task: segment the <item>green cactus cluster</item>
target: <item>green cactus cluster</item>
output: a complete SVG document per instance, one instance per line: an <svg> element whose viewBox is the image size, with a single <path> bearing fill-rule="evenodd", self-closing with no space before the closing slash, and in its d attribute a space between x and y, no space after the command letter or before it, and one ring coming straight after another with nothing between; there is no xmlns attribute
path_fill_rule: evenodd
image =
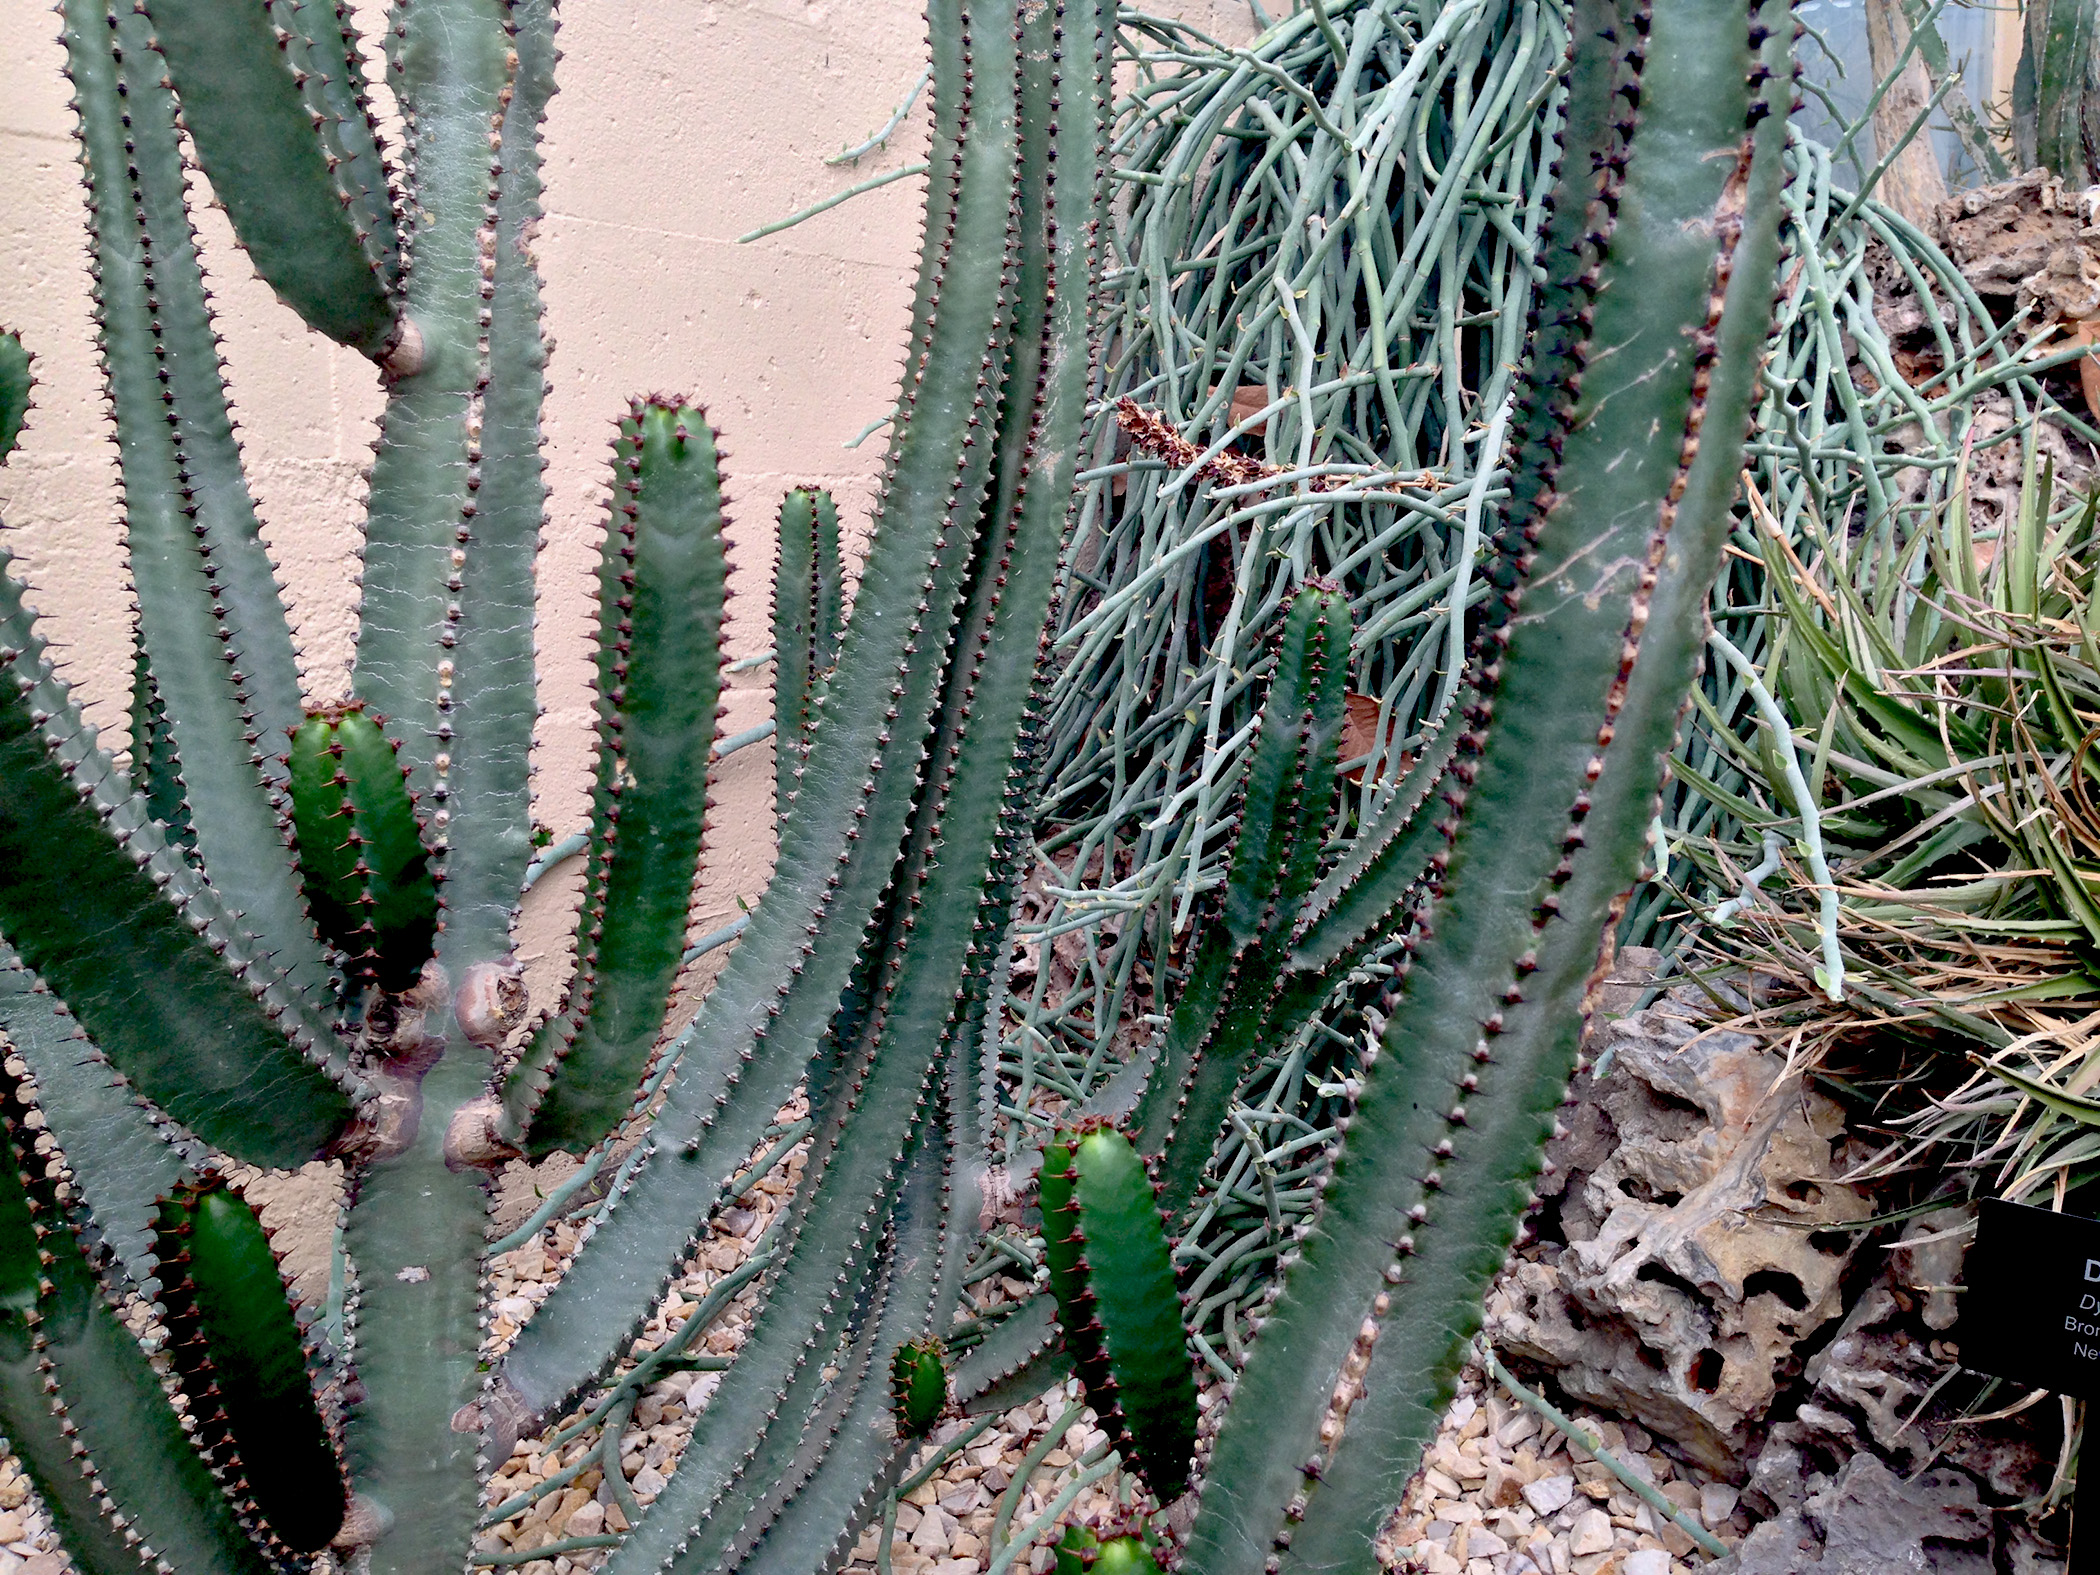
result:
<svg viewBox="0 0 2100 1575"><path fill-rule="evenodd" d="M1106 200L1111 12L1094 0L931 0L933 118L923 253L882 493L848 617L834 503L799 489L781 505L774 610L779 855L770 887L689 1027L670 1031L719 737L727 567L716 434L686 399L639 398L619 421L597 599L597 768L574 975L559 1002L531 1002L511 942L527 871L544 342L527 235L539 213L538 133L557 58L552 0L415 0L392 13L385 55L405 142L381 147L347 8L324 0L63 0L139 631L128 764L85 727L10 569L0 571L0 1422L83 1573L297 1569L322 1545L374 1572L458 1569L469 1559L487 1468L580 1399L604 1422L747 1283L760 1305L665 1487L606 1559L609 1572L833 1569L950 1405L981 1413L1046 1382L1057 1360L1049 1302L1096 1410L1157 1502L1200 1494L1178 1544L1080 1532L1058 1555L1091 1570L1356 1568L1420 1453L1518 1221L1568 1069L1598 938L1634 872L1699 637L1770 309L1790 33L1780 5L1578 0L1571 31L1564 161L1547 228L1510 484L1460 710L1339 856L1331 851L1350 609L1336 585L1310 579L1283 629L1227 883L1191 950L1170 1027L1047 1143L1039 1179L1052 1292L1001 1322L957 1317L999 1114L989 1067L1009 917L1030 841L1035 714L1095 351L1087 335ZM234 434L190 207L192 147L257 270L312 328L374 359L388 394L371 476L352 701L310 708ZM1212 1144L1251 1065L1396 931L1412 960L1388 991L1385 1048L1353 1080L1357 1108L1219 1424L1202 1428L1168 1237L1205 1193ZM489 1178L517 1155L609 1150L636 1135L573 1263L498 1363L482 1361ZM336 1308L296 1308L235 1175L325 1158L345 1172ZM804 1173L761 1248L667 1344L612 1381L709 1221L797 1143ZM29 360L0 339L0 451L22 427ZM157 1367L119 1311L144 1305L170 1359Z"/></svg>

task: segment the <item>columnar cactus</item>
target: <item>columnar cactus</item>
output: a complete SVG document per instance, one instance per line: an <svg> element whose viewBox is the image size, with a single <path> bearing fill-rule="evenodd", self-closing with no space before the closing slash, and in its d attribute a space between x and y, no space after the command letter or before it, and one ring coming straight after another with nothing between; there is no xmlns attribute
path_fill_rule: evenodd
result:
<svg viewBox="0 0 2100 1575"><path fill-rule="evenodd" d="M798 492L780 609L801 631L783 663L784 844L772 895L695 1030L663 1042L703 836L726 576L714 433L683 400L637 401L615 440L615 505L598 586L600 760L576 975L561 1003L527 1002L509 934L531 851L528 785L544 347L527 235L538 213L537 134L556 58L549 0L421 0L396 12L386 45L407 143L392 160L380 148L345 7L72 1L63 14L93 220L101 344L117 418L141 644L129 771L84 731L10 578L0 582L0 782L0 1002L26 1199L15 1263L23 1363L48 1362L66 1409L52 1413L33 1381L5 1386L4 1424L86 1568L252 1568L333 1538L377 1569L459 1568L468 1554L485 1445L609 1366L786 1090L805 1082L820 1120L809 1188L766 1294L776 1311L733 1382L766 1398L724 1413L623 1555L821 1563L901 1456L882 1364L947 1324L970 1234L949 1220L946 1181L980 1122L970 1072L1023 804L1017 771L1091 366L1086 335L1107 101L1107 38L1097 6L935 3L937 153L909 369L873 544L842 639L836 509ZM371 480L353 704L310 713L235 442L188 208L187 149L194 148L257 270L313 328L376 359L389 392ZM606 1296L561 1301L493 1385L479 1367L487 1176L510 1153L591 1146L620 1124L663 1056L680 1060L643 1209L616 1209L584 1273ZM241 1225L224 1162L290 1167L326 1153L347 1166L345 1365L323 1368L344 1414L321 1429L285 1295ZM78 1338L125 1346L115 1300L135 1294L160 1308L205 1455L186 1438L146 1359L73 1361ZM0 356L0 429L10 447L27 401L27 357L11 338ZM803 1341L813 1325L854 1334L851 1382L821 1382ZM96 1464L87 1498L69 1486L68 1437Z"/></svg>
<svg viewBox="0 0 2100 1575"><path fill-rule="evenodd" d="M781 849L770 889L690 1028L665 1034L705 824L726 579L715 435L685 400L638 400L615 439L615 507L599 578L599 764L576 976L562 1002L530 1003L509 947L526 868L543 344L527 234L538 212L537 132L555 64L552 0L418 0L394 12L387 57L408 140L395 161L380 149L345 8L324 0L63 0L141 634L129 768L97 743L0 563L0 1334L0 1421L84 1572L264 1570L327 1540L374 1571L461 1568L488 1464L607 1375L797 1089L809 1106L805 1173L757 1264L761 1310L663 1491L608 1560L611 1571L832 1568L951 1390L936 1343L954 1324L992 1120L983 1052L1030 806L1031 716L1092 364L1085 331L1107 171L1108 11L1096 0L930 0L935 106L922 266L882 498L850 618L841 623L836 510L820 494L789 495L776 600ZM1101 1360L1152 1488L1202 1490L1181 1568L1367 1567L1370 1535L1411 1468L1517 1220L1566 1071L1599 932L1634 871L1718 555L1773 282L1784 18L1778 5L1579 0L1563 171L1550 225L1515 476L1464 709L1340 865L1323 873L1349 612L1333 587L1311 584L1290 619L1227 890L1167 1035L1114 1089L1137 1146L1101 1120L1076 1125L1043 1180L1093 1283L1066 1287L1075 1335L1099 1315ZM194 146L258 270L314 328L375 358L389 391L371 483L353 706L310 714L235 443L188 206L183 149ZM1157 1209L1187 1210L1233 1092L1259 1046L1306 1017L1370 945L1404 924L1415 956L1327 1190L1213 1442L1190 1458L1194 1406ZM588 1147L630 1122L646 1135L579 1257L493 1372L480 1367L489 1170L517 1152ZM326 1153L347 1168L342 1317L292 1310L230 1163L288 1168ZM1030 1311L976 1338L952 1372L955 1401L984 1407L1047 1346L1048 1322ZM27 405L27 357L0 337L0 455ZM1075 1555L1092 1568L1152 1568L1145 1540L1119 1535ZM172 1361L149 1361L119 1307L145 1308Z"/></svg>

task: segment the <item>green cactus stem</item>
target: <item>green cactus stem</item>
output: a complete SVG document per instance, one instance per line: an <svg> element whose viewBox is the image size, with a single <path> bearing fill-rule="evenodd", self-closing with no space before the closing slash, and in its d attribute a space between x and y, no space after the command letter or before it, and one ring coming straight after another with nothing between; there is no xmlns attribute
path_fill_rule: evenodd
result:
<svg viewBox="0 0 2100 1575"><path fill-rule="evenodd" d="M746 1575L799 1575L840 1566L860 1525L913 1455L912 1436L898 1433L890 1389L865 1371L882 1350L923 1342L953 1314L939 1280L941 1235L952 1228L947 1176L953 1157L951 1136L936 1117L919 1133L890 1213L883 1262L869 1306L838 1366L841 1370L798 1428L791 1420L778 1430L796 1442L782 1469L769 1464L783 1455L775 1443L755 1452L745 1475L764 1487L763 1471L774 1470L777 1484L759 1495L737 1529L722 1564ZM687 1546L686 1567L702 1565L727 1528L711 1526Z"/></svg>
<svg viewBox="0 0 2100 1575"><path fill-rule="evenodd" d="M892 1411L900 1432L916 1436L928 1434L943 1414L948 1404L948 1384L944 1346L938 1338L925 1336L897 1348L891 1360Z"/></svg>
<svg viewBox="0 0 2100 1575"><path fill-rule="evenodd" d="M334 1036L264 969L213 894L167 845L125 776L95 744L32 627L10 568L0 561L0 928L28 966L62 997L87 1034L144 1095L212 1145L256 1164L291 1166L313 1158L347 1121L350 1103L324 1066Z"/></svg>
<svg viewBox="0 0 2100 1575"><path fill-rule="evenodd" d="M234 898L247 928L317 1017L332 1006L325 956L304 911L290 852L277 834L272 793L280 768L258 745L282 737L301 713L291 635L242 466L187 200L183 150L163 63L150 46L151 24L134 8L93 0L67 0L64 40L75 90L94 238L95 302L104 365L118 423L125 540L138 607L139 633L167 720L197 860L211 884Z"/></svg>
<svg viewBox="0 0 2100 1575"><path fill-rule="evenodd" d="M376 720L355 704L311 713L292 735L288 763L292 828L309 907L325 938L344 956L353 975L391 994L412 986L430 955L437 921L437 894L415 809L392 745Z"/></svg>
<svg viewBox="0 0 2100 1575"><path fill-rule="evenodd" d="M31 357L18 336L10 332L0 331L0 462L4 462L16 445L31 405L32 384Z"/></svg>
<svg viewBox="0 0 2100 1575"><path fill-rule="evenodd" d="M1701 650L1704 609L1725 539L1777 276L1790 25L1784 9L1669 0L1623 6L1585 0L1574 13L1560 182L1540 248L1549 272L1541 286L1507 521L1488 572L1497 594L1485 612L1458 744L1440 791L1453 806L1410 938L1412 955L1313 1219L1263 1321L1211 1454L1184 1562L1211 1575L1367 1566L1376 1534L1431 1436L1479 1322L1481 1297L1514 1238L1578 1045L1583 994L1604 932L1639 869L1663 762Z"/></svg>
<svg viewBox="0 0 2100 1575"><path fill-rule="evenodd" d="M392 186L366 79L363 46L345 0L270 0L271 14L321 145L336 187L350 213L352 229L390 294L398 285L401 265Z"/></svg>
<svg viewBox="0 0 2100 1575"><path fill-rule="evenodd" d="M1245 950L1275 931L1280 913L1286 923L1315 881L1333 810L1340 735L1345 713L1351 624L1346 599L1337 585L1314 579L1296 595L1279 634L1276 663L1242 797L1241 823L1228 873L1223 918L1236 949Z"/></svg>
<svg viewBox="0 0 2100 1575"><path fill-rule="evenodd" d="M721 486L714 434L697 408L673 399L636 400L615 441L616 504L600 565L599 754L591 830L592 858L578 926L577 969L566 1010L546 1026L508 1090L514 1119L530 1118L526 1144L531 1152L591 1148L628 1113L661 1034L681 960L706 826L708 761L717 733L722 683L720 645L729 567L723 544Z"/></svg>
<svg viewBox="0 0 2100 1575"><path fill-rule="evenodd" d="M372 236L360 233L352 193L339 185L301 89L287 43L263 3L224 4L216 0L153 0L149 16L200 160L258 272L309 325L337 341L377 358L389 345L395 321L382 270L365 249Z"/></svg>
<svg viewBox="0 0 2100 1575"><path fill-rule="evenodd" d="M447 947L475 960L500 958L509 950L512 913L531 854L530 750L537 705L534 571L547 498L540 419L549 348L542 330L540 286L530 242L541 215L539 128L555 89L556 31L553 0L513 0L506 19L516 64L502 116L500 170L496 185L493 270L489 278L488 386L482 397L482 471L473 511L454 526L455 574L461 595L458 625L449 633L451 666L438 666L437 728L450 759L443 797L432 802L432 818L443 844Z"/></svg>
<svg viewBox="0 0 2100 1575"><path fill-rule="evenodd" d="M1177 1498L1187 1484L1196 1435L1196 1393L1170 1251L1154 1190L1134 1146L1125 1135L1103 1122L1061 1132L1046 1146L1039 1186L1047 1262L1061 1328L1090 1402L1113 1440L1126 1438L1129 1460L1163 1504Z"/></svg>
<svg viewBox="0 0 2100 1575"><path fill-rule="evenodd" d="M46 1127L74 1168L74 1184L120 1274L138 1287L153 1275L152 1239L160 1198L178 1183L186 1168L207 1158L204 1147L138 1099L128 1083L87 1038L62 1001L22 964L13 948L0 941L0 1030L36 1085L36 1103Z"/></svg>
<svg viewBox="0 0 2100 1575"><path fill-rule="evenodd" d="M417 0L392 11L387 60L396 100L415 109L404 129L404 327L372 471L353 690L385 717L427 814L444 910L431 984L449 989L424 1016L418 1054L389 1091L405 1116L362 1171L343 1237L359 1279L354 1307L358 1381L345 1421L345 1448L359 1505L369 1505L371 1575L421 1575L465 1561L479 1508L476 1430L461 1414L478 1393L483 1316L477 1268L485 1240L490 1081L497 1052L529 1009L510 950L509 922L529 854L529 740L535 705L531 572L543 511L539 416L545 352L530 241L538 204L537 128L552 89L556 17L547 0Z"/></svg>
<svg viewBox="0 0 2100 1575"><path fill-rule="evenodd" d="M872 1003L843 1075L848 1088L869 1052L883 1085L842 1112L857 1130L839 1152L886 1168L913 1113L922 1077L963 1024L954 1014L956 981L997 954L975 935L1055 572L1073 445L1089 364L1083 333L1088 252L1081 246L1048 247L1048 223L1028 242L1056 260L1024 314L1046 375L1009 399L1029 508L984 521L994 445L986 441L1006 349L1016 169L1010 126L1015 77L1014 20L1003 5L956 7L935 7L936 151L918 317L887 489L823 711L796 792L828 813L790 816L769 893L692 1026L672 1048L684 1058L654 1131L656 1148L588 1245L604 1276L592 1298L557 1287L514 1346L503 1373L506 1396L527 1415L550 1409L597 1375L608 1355L603 1324L616 1296L622 1327L638 1327L681 1250L782 1100L807 1074L814 1106L833 1069L808 1051L829 1037L862 954L879 965L892 1004ZM1061 136L1054 203L1062 235L1086 234L1103 91L1065 93L1059 132L1041 115L1022 117L1034 134ZM1064 60L1099 58L1099 30L1069 23ZM845 1181L844 1195L877 1199L878 1189ZM827 1286L838 1264L808 1270ZM865 1251L843 1239L826 1251Z"/></svg>
<svg viewBox="0 0 2100 1575"><path fill-rule="evenodd" d="M85 1575L139 1575L143 1539L167 1567L200 1575L266 1575L274 1566L244 1526L164 1398L161 1381L129 1329L105 1300L58 1185L67 1175L60 1151L38 1136L30 1118L36 1107L20 1061L0 1060L0 1429L32 1480L75 1568Z"/></svg>
<svg viewBox="0 0 2100 1575"><path fill-rule="evenodd" d="M341 1527L345 1505L344 1477L314 1395L304 1338L294 1318L274 1251L256 1213L225 1181L215 1179L182 1187L162 1201L157 1248L162 1308L170 1330L169 1350L199 1429L200 1448L223 1454L226 1473L239 1475L270 1530L294 1551L310 1551L325 1546Z"/></svg>
<svg viewBox="0 0 2100 1575"><path fill-rule="evenodd" d="M795 771L804 760L823 689L836 660L843 619L843 569L837 508L830 494L822 489L796 488L786 493L780 509L773 606L776 810L785 819Z"/></svg>
<svg viewBox="0 0 2100 1575"><path fill-rule="evenodd" d="M1135 1123L1141 1146L1154 1155L1169 1218L1179 1217L1192 1203L1233 1096L1262 1048L1271 1041L1292 931L1316 880L1334 809L1351 626L1346 600L1334 585L1315 580L1297 593L1279 635L1275 667L1248 773L1221 914L1198 943L1189 978L1162 1040ZM1327 990L1313 981L1291 1001L1301 1013L1317 1007Z"/></svg>

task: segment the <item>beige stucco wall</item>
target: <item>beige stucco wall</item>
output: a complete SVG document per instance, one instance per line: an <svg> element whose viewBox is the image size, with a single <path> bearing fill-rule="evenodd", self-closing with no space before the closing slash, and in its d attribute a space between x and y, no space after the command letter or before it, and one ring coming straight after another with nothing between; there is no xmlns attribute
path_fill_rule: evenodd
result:
<svg viewBox="0 0 2100 1575"><path fill-rule="evenodd" d="M920 182L901 181L752 246L734 237L863 177L918 159L926 141L923 105L881 151L848 172L820 161L880 127L923 65L923 18L914 0L867 0L857 5L766 0L582 0L563 9L561 85L545 129L546 215L537 240L553 349L546 428L551 493L541 595L543 721L537 747L538 817L560 833L582 824L589 759L585 589L600 535L610 423L630 393L672 389L701 397L723 433L733 512L732 653L766 646L772 509L785 486L814 481L833 488L854 528L865 520L882 459L881 435L851 453L842 445L887 410L894 394L916 247ZM39 357L39 400L21 447L0 473L3 536L101 726L121 728L128 684L130 626L113 460L92 352L82 203L54 13L44 0L0 0L0 324L18 330ZM252 274L217 213L208 213L203 233L255 495L289 594L310 696L344 694L355 621L355 528L381 395L371 366L308 332ZM762 885L770 860L770 754L762 745L724 763L713 865L698 922L717 922ZM767 716L767 670L738 679L726 728L739 729ZM1224 0L1196 0L1172 8L1244 37L1246 10Z"/></svg>

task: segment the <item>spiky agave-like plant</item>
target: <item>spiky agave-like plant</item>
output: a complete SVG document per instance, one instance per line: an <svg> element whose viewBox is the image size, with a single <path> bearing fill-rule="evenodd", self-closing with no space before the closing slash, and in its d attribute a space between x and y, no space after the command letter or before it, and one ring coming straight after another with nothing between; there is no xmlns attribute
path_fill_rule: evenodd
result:
<svg viewBox="0 0 2100 1575"><path fill-rule="evenodd" d="M985 1030L1027 803L1027 724L1087 380L1087 267L1106 174L1104 13L1087 5L935 0L935 149L910 355L877 528L846 629L833 648L823 507L791 497L780 609L785 806L774 882L691 1029L659 1045L700 838L722 575L713 435L677 401L639 401L618 440L618 504L600 579L600 765L576 983L512 1058L530 1011L508 944L525 861L541 346L525 230L536 210L535 128L551 86L553 13L545 0L419 0L396 13L390 59L410 138L398 193L370 133L343 11L324 4L66 0L144 651L130 774L96 747L8 579L0 584L0 858L0 1023L10 1039L0 1191L0 1416L85 1568L250 1569L296 1556L248 1491L240 1454L291 1411L277 1360L196 1453L114 1301L164 1293L199 1330L183 1359L209 1363L212 1327L277 1327L253 1304L206 1313L256 1276L182 1271L183 1199L221 1198L217 1153L270 1166L335 1152L352 1172L343 1250L356 1285L338 1445L352 1494L338 1539L379 1570L459 1567L477 1508L476 1464L603 1378L798 1087L811 1108L807 1169L764 1256L761 1310L666 1486L608 1567L814 1570L834 1564L902 1451L884 1364L949 1325L976 1231L950 1194L985 1164ZM1411 924L1416 956L1314 1223L1199 1470L1185 1569L1361 1567L1462 1358L1482 1288L1511 1240L1566 1071L1599 931L1635 871L1720 543L1771 300L1780 133L1764 83L1786 54L1778 5L1582 0L1514 480L1463 716L1343 867L1315 880L1335 715L1327 677L1345 609L1316 586L1296 624L1225 912L1167 1041L1126 1082L1175 1204L1202 1184L1204 1152L1264 1021L1283 1022L1375 932ZM379 358L390 384L368 520L356 694L398 751L443 906L432 957L419 970L418 862L359 727L289 747L305 721L278 596L241 479L185 207L177 107L261 273L318 328ZM678 1067L625 1187L495 1374L477 1373L486 1168L512 1152L598 1143L665 1057ZM1045 1324L1021 1315L983 1335L953 1375L966 1407L1037 1368ZM339 971L310 915L334 905Z"/></svg>

